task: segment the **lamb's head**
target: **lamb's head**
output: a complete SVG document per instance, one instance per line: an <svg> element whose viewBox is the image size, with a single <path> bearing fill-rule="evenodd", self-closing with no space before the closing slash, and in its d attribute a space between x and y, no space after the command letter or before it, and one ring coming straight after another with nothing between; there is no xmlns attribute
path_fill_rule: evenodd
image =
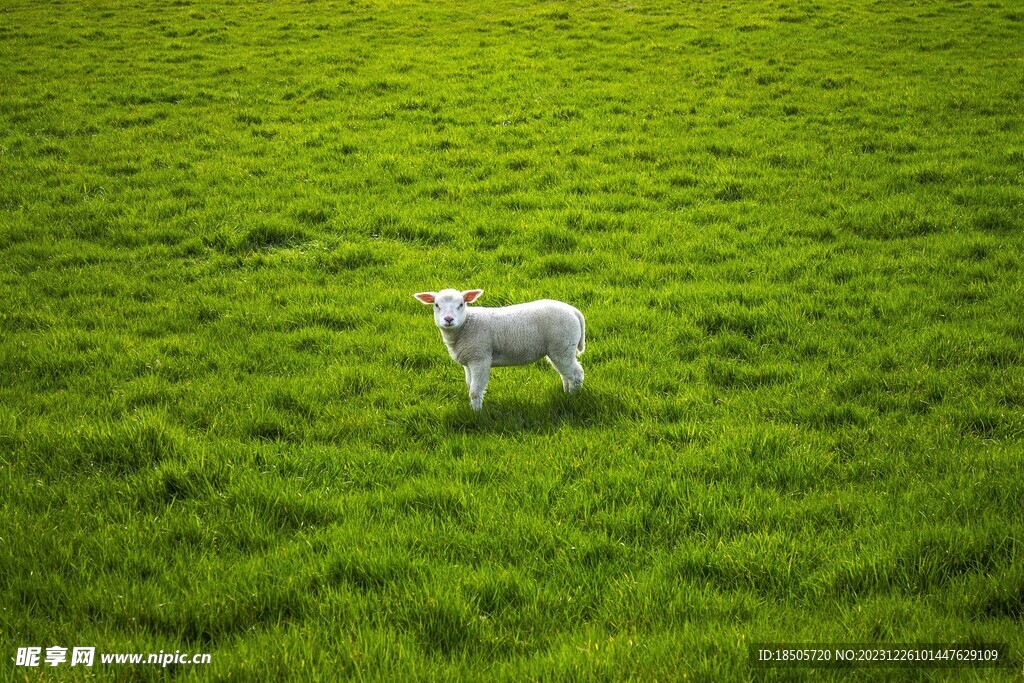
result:
<svg viewBox="0 0 1024 683"><path fill-rule="evenodd" d="M457 329L465 322L467 311L467 304L474 301L482 294L484 290L469 290L462 292L452 289L446 289L437 293L433 292L424 292L413 295L424 304L433 305L435 323L443 330L452 330Z"/></svg>

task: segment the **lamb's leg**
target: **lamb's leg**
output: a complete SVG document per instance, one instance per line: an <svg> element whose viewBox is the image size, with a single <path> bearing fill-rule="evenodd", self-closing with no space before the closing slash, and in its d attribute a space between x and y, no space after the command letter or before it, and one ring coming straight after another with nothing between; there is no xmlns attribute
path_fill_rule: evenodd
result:
<svg viewBox="0 0 1024 683"><path fill-rule="evenodd" d="M469 393L472 410L481 410L484 396L489 377L490 369L490 363L482 363L472 365L467 367L468 374L470 374Z"/></svg>
<svg viewBox="0 0 1024 683"><path fill-rule="evenodd" d="M471 374L469 366L464 366L465 379L467 387L467 392L471 387Z"/></svg>
<svg viewBox="0 0 1024 683"><path fill-rule="evenodd" d="M563 390L567 392L573 392L578 390L582 387L584 374L582 365L576 360L575 347L573 347L560 354L549 355L548 359L559 373L562 379Z"/></svg>
<svg viewBox="0 0 1024 683"><path fill-rule="evenodd" d="M560 375L564 392L569 392L570 388L569 380L552 358L550 355L546 357L548 361L552 366Z"/></svg>

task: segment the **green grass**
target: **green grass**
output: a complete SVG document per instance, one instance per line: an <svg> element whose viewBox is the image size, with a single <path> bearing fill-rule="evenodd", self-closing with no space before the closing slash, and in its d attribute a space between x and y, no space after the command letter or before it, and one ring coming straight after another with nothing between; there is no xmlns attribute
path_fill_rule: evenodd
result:
<svg viewBox="0 0 1024 683"><path fill-rule="evenodd" d="M38 2L10 0L0 7L0 622L4 678L42 680L44 671L12 666L18 646L94 646L102 652L210 651L209 667L94 667L104 679L622 680L804 678L814 671L758 671L747 658L750 642L1008 642L1014 668L945 672L963 680L1020 676L1024 647L1024 295L1024 14L1012 0L948 2L511 3L507 2ZM482 287L486 306L547 297L569 301L587 314L586 388L569 398L547 364L495 370L481 416L470 412L463 378L413 291ZM933 671L871 669L856 678L929 679ZM84 672L64 666L52 679L81 680Z"/></svg>

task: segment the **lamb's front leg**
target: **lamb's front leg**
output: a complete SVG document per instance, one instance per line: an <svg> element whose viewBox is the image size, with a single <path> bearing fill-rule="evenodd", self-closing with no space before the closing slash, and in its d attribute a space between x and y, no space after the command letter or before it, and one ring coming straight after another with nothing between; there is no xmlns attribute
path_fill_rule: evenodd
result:
<svg viewBox="0 0 1024 683"><path fill-rule="evenodd" d="M482 409L483 400L490 373L490 363L476 363L465 368L468 376L469 394L472 409L477 411Z"/></svg>

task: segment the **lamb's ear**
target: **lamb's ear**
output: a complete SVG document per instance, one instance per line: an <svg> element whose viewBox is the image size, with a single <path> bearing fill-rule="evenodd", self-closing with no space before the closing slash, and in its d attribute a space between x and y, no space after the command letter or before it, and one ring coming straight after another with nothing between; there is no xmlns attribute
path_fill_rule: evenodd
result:
<svg viewBox="0 0 1024 683"><path fill-rule="evenodd" d="M425 304L434 304L437 294L433 292L422 292L414 294L414 297L420 301Z"/></svg>
<svg viewBox="0 0 1024 683"><path fill-rule="evenodd" d="M483 292L483 290L478 289L476 290L469 290L462 292L462 296L465 302L470 303L477 299Z"/></svg>

